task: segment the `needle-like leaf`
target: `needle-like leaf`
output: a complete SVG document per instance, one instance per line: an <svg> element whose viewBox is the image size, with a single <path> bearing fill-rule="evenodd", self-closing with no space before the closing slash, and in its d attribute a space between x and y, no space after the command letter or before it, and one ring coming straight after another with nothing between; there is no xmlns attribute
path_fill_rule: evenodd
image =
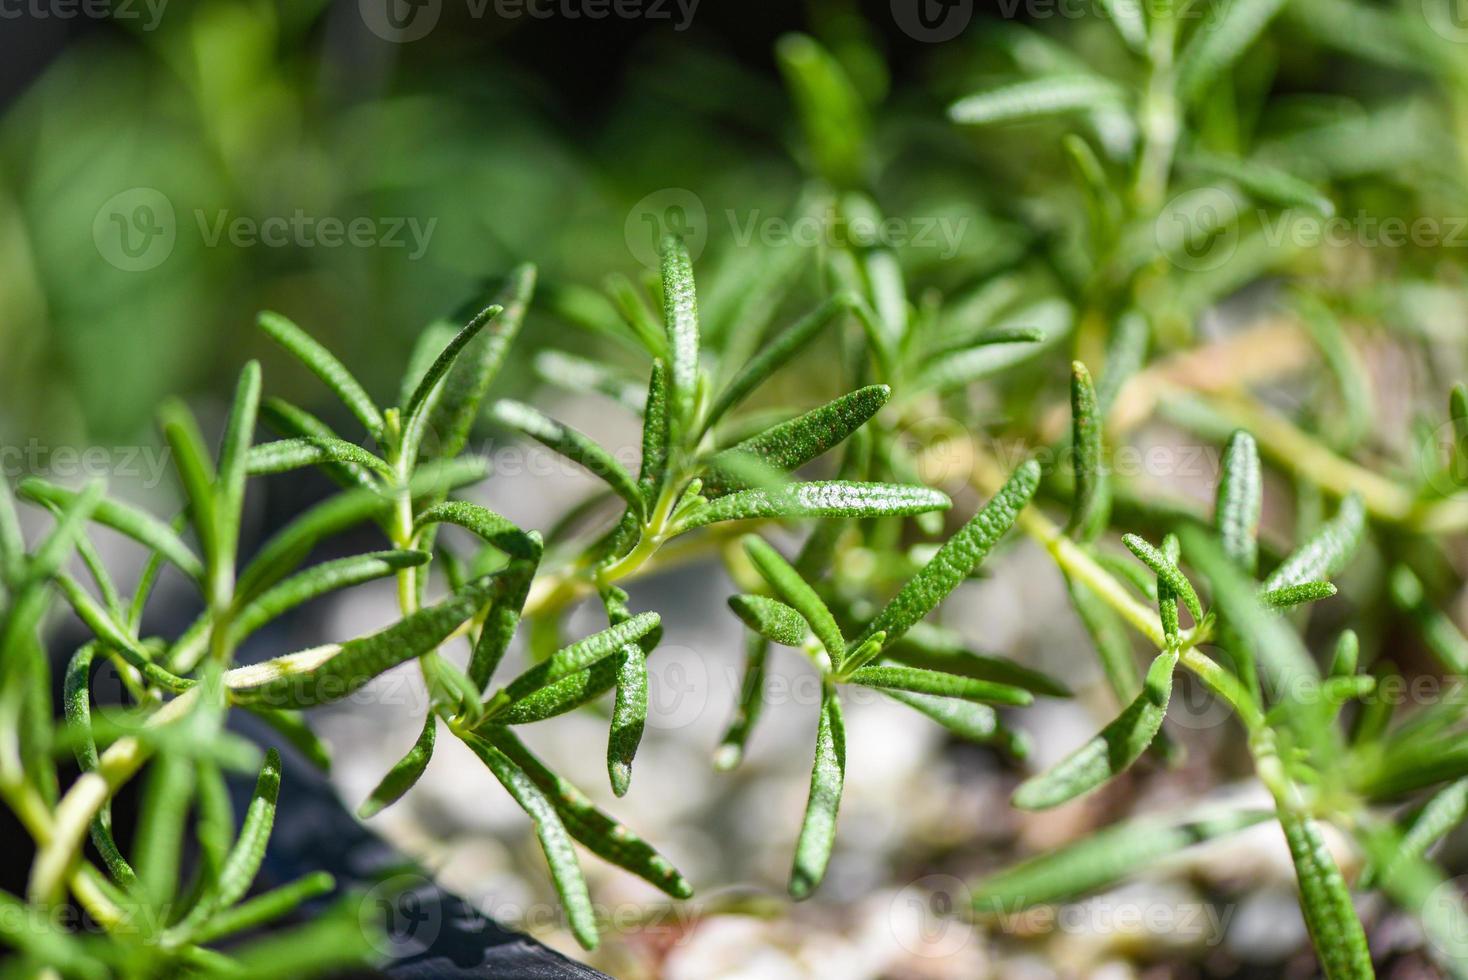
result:
<svg viewBox="0 0 1468 980"><path fill-rule="evenodd" d="M1325 976L1330 980L1366 980L1375 976L1365 935L1347 887L1337 864L1325 844L1318 826L1313 819L1282 808L1278 816L1296 869L1302 909Z"/></svg>
<svg viewBox="0 0 1468 980"><path fill-rule="evenodd" d="M1224 5L1221 15L1206 19L1189 39L1177 62L1178 93L1185 102L1194 102L1204 95L1209 87L1255 40L1283 5L1283 0L1231 0Z"/></svg>
<svg viewBox="0 0 1468 980"><path fill-rule="evenodd" d="M846 642L832 614L816 592L774 548L756 536L750 535L743 539L744 548L757 570L775 592L777 597L798 613L826 650L831 662L831 670L839 672L846 649Z"/></svg>
<svg viewBox="0 0 1468 980"><path fill-rule="evenodd" d="M504 312L504 308L496 303L479 312L449 342L423 375L402 411L403 445L410 458L416 458L416 449L420 447L430 415L438 403L450 373L465 350L494 319Z"/></svg>
<svg viewBox="0 0 1468 980"><path fill-rule="evenodd" d="M1071 456L1075 483L1068 532L1082 540L1091 541L1104 529L1110 511L1110 491L1105 468L1102 420L1090 374L1082 363L1074 362L1072 366L1071 400L1072 414L1072 437Z"/></svg>
<svg viewBox="0 0 1468 980"><path fill-rule="evenodd" d="M323 595L370 581L390 576L405 568L418 567L427 563L430 557L425 551L382 551L320 563L283 581L240 608L230 622L231 645L237 645L258 629L292 609Z"/></svg>
<svg viewBox="0 0 1468 980"><path fill-rule="evenodd" d="M392 470L386 462L367 450L344 440L312 436L272 441L253 446L248 451L247 470L252 476L280 473L312 466L324 466L332 463L352 465L386 478L392 478Z"/></svg>
<svg viewBox="0 0 1468 980"><path fill-rule="evenodd" d="M948 594L977 569L995 545L1012 526L1020 511L1029 501L1038 486L1041 468L1035 461L1027 461L1018 468L999 492L938 550L932 559L909 581L865 629L857 643L880 631L886 634L888 644L900 637L911 627L930 613Z"/></svg>
<svg viewBox="0 0 1468 980"><path fill-rule="evenodd" d="M1254 575L1257 569L1257 538L1262 502L1262 485L1257 444L1250 434L1241 430L1231 436L1224 453L1215 509L1214 525L1219 535L1225 553L1247 574Z"/></svg>
<svg viewBox="0 0 1468 980"><path fill-rule="evenodd" d="M490 728L490 738L535 784L555 806L572 836L599 857L643 879L674 898L685 899L693 895L692 887L680 872L660 854L629 829L595 807L587 797L572 784L549 770L514 734L503 728Z"/></svg>
<svg viewBox="0 0 1468 980"><path fill-rule="evenodd" d="M592 951L599 943L599 934L594 910L570 835L550 797L527 773L513 762L493 742L472 733L462 733L460 737L485 764L532 820L556 888L569 919L572 932L583 947Z"/></svg>
<svg viewBox="0 0 1468 980"><path fill-rule="evenodd" d="M798 417L766 430L712 456L705 465L704 494L711 499L746 486L737 471L725 465L734 457L755 460L777 471L790 472L838 444L870 419L890 399L891 389L885 385L873 385L850 393Z"/></svg>
<svg viewBox="0 0 1468 980"><path fill-rule="evenodd" d="M809 632L807 622L796 610L782 602L768 597L755 595L734 595L728 599L729 606L749 628L759 635L782 645L792 647L802 647Z"/></svg>
<svg viewBox="0 0 1468 980"><path fill-rule="evenodd" d="M1164 584L1175 595L1183 601L1196 622L1202 622L1204 613L1200 601L1192 585L1173 560L1138 535L1128 534L1123 536L1123 542L1132 553L1158 575L1160 584Z"/></svg>
<svg viewBox="0 0 1468 980"><path fill-rule="evenodd" d="M419 736L412 747L386 774L359 808L357 814L360 819L369 819L401 798L421 777L433 755L438 719L434 713L429 711Z"/></svg>
<svg viewBox="0 0 1468 980"><path fill-rule="evenodd" d="M203 578L203 563L168 525L153 517L128 505L109 499L98 500L91 513L91 520L111 528L163 555L187 575L196 579ZM67 508L77 499L78 493L37 478L30 478L21 483L18 489L21 498Z"/></svg>
<svg viewBox="0 0 1468 980"><path fill-rule="evenodd" d="M1124 104L1125 94L1116 86L1097 76L1088 74L1064 75L1057 74L1013 83L963 98L949 108L949 117L956 122L971 125L981 125L1039 118L1065 113L1114 107Z"/></svg>
<svg viewBox="0 0 1468 980"><path fill-rule="evenodd" d="M486 714L492 717L497 712L505 709L531 694L573 674L583 671L616 652L625 644L638 641L660 626L659 614L649 612L638 614L623 622L585 638L557 651L544 662L527 670L494 696L486 705Z"/></svg>
<svg viewBox="0 0 1468 980"><path fill-rule="evenodd" d="M1211 814L1205 813L1175 821L1147 818L1108 828L1065 847L1030 859L981 881L971 891L974 912L980 915L1013 914L1035 905L1062 902L1105 887L1187 847L1254 825L1272 816L1268 811L1244 811L1235 813Z"/></svg>
<svg viewBox="0 0 1468 980"><path fill-rule="evenodd" d="M1365 526L1365 509L1360 497L1353 494L1344 498L1336 515L1329 521L1309 540L1296 549L1264 582L1263 589L1268 592L1287 586L1313 581L1330 579L1342 569L1346 561L1361 541Z"/></svg>
<svg viewBox="0 0 1468 980"><path fill-rule="evenodd" d="M697 399L700 341L697 303L691 260L685 244L675 236L667 236L661 244L661 268L665 325L668 333L670 357L670 406L679 431L686 431L692 424Z"/></svg>
<svg viewBox="0 0 1468 980"><path fill-rule="evenodd" d="M797 901L808 898L824 877L834 844L837 816L842 794L846 761L845 731L840 703L835 687L828 683L824 687L807 808L797 844L789 886L790 895Z"/></svg>
<svg viewBox="0 0 1468 980"><path fill-rule="evenodd" d="M313 650L238 669L228 674L231 697L235 703L280 708L307 708L344 698L387 669L434 650L504 587L502 577L486 575L438 604L420 610L383 631L336 646Z"/></svg>
<svg viewBox="0 0 1468 980"><path fill-rule="evenodd" d="M779 518L837 517L866 518L885 516L905 516L947 509L952 503L945 494L928 488L894 484L827 481L791 484L780 490L750 489L723 496L688 514L675 528L675 534L722 521Z"/></svg>
<svg viewBox="0 0 1468 980"><path fill-rule="evenodd" d="M384 423L381 413L361 385L338 359L291 321L277 313L265 312L260 315L259 324L274 340L300 360L330 388L359 420L374 439L382 440Z"/></svg>
<svg viewBox="0 0 1468 980"><path fill-rule="evenodd" d="M222 564L228 568L232 579L237 552L248 471L247 456L254 437L260 403L261 371L258 362L249 361L241 373L219 451L215 510L218 520Z"/></svg>
<svg viewBox="0 0 1468 980"><path fill-rule="evenodd" d="M924 669L892 664L881 664L860 668L845 678L847 682L869 687L998 704L1023 706L1033 702L1033 694L1018 687Z"/></svg>
<svg viewBox="0 0 1468 980"><path fill-rule="evenodd" d="M757 722L764 703L766 668L769 645L767 640L757 633L751 632L745 636L745 662L739 697L734 715L725 731L714 757L714 767L721 771L733 770L742 762L750 733Z"/></svg>
<svg viewBox="0 0 1468 980"><path fill-rule="evenodd" d="M1142 691L1132 703L1097 735L1047 772L1030 778L1017 789L1013 797L1013 805L1028 810L1049 809L1093 790L1129 767L1147 748L1158 734L1172 690L1173 672L1179 657L1175 649L1161 653L1154 661L1145 678Z"/></svg>
<svg viewBox="0 0 1468 980"><path fill-rule="evenodd" d="M742 401L760 384L803 349L833 320L852 309L856 299L846 293L829 298L777 336L744 365L717 398L705 421L705 426L711 426Z"/></svg>
<svg viewBox="0 0 1468 980"><path fill-rule="evenodd" d="M640 518L645 512L645 502L636 480L611 454L582 433L546 416L530 406L518 402L503 400L494 404L493 415L500 423L528 435L581 466L608 484L614 492L624 499Z"/></svg>

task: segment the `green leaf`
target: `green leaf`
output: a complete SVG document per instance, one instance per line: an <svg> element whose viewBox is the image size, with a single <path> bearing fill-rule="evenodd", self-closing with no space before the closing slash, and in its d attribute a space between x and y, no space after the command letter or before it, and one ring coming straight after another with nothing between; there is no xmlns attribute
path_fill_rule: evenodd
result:
<svg viewBox="0 0 1468 980"><path fill-rule="evenodd" d="M249 361L241 373L219 451L216 511L222 550L221 563L229 569L232 577L237 554L247 475L247 455L253 442L259 409L261 386L261 370L257 361Z"/></svg>
<svg viewBox="0 0 1468 980"><path fill-rule="evenodd" d="M791 33L779 37L775 50L777 61L800 120L811 165L818 175L836 188L859 186L866 171L868 118L860 96L838 61L815 40L805 34Z"/></svg>
<svg viewBox="0 0 1468 980"><path fill-rule="evenodd" d="M579 393L594 391L639 414L646 411L647 397L644 387L630 379L625 372L603 362L582 357L561 350L545 349L536 353L532 363L537 375L546 381L570 392Z"/></svg>
<svg viewBox="0 0 1468 980"><path fill-rule="evenodd" d="M734 715L726 729L714 756L714 767L720 771L729 771L738 767L744 757L747 740L760 715L764 702L766 667L769 645L763 636L750 631L745 638L745 662L739 697Z"/></svg>
<svg viewBox="0 0 1468 980"><path fill-rule="evenodd" d="M267 753L237 839L224 863L215 889L201 900L178 927L184 935L210 919L217 910L230 908L245 895L259 871L274 824L280 786L280 755L272 748Z"/></svg>
<svg viewBox="0 0 1468 980"><path fill-rule="evenodd" d="M154 759L144 786L139 821L133 846L139 883L149 902L157 908L168 904L177 890L180 858L193 783L193 767L183 755L165 753Z"/></svg>
<svg viewBox="0 0 1468 980"><path fill-rule="evenodd" d="M518 700L499 711L493 719L498 723L509 726L535 723L572 711L601 697L617 685L619 676L620 658L610 656L587 668L565 677Z"/></svg>
<svg viewBox="0 0 1468 980"><path fill-rule="evenodd" d="M979 125L1035 119L1060 114L1116 107L1125 103L1125 96L1120 88L1094 75L1084 74L1056 74L1022 81L965 97L948 108L951 120L962 124Z"/></svg>
<svg viewBox="0 0 1468 980"><path fill-rule="evenodd" d="M1453 471L1458 477L1460 483L1468 485L1468 386L1461 382L1451 389L1449 401L1449 412L1454 434L1452 461Z"/></svg>
<svg viewBox="0 0 1468 980"><path fill-rule="evenodd" d="M244 709L264 722L309 762L325 773L331 770L331 753L329 747L313 731L299 712L278 710L256 706L248 706Z"/></svg>
<svg viewBox="0 0 1468 980"><path fill-rule="evenodd" d="M535 265L522 264L510 272L492 303L503 308L464 351L448 374L432 412L430 426L437 435L435 454L444 457L457 456L466 445L486 395L500 371L510 349L521 330L536 284L537 272Z"/></svg>
<svg viewBox="0 0 1468 980"><path fill-rule="evenodd" d="M264 475L280 473L312 466L323 466L327 464L349 464L363 471L370 471L390 480L394 474L390 466L374 454L352 443L337 439L309 436L262 443L249 448L247 465L250 475Z"/></svg>
<svg viewBox="0 0 1468 980"><path fill-rule="evenodd" d="M699 377L699 326L696 294L690 257L684 242L675 236L667 236L660 247L665 327L669 336L670 364L670 414L680 432L691 427L696 406Z"/></svg>
<svg viewBox="0 0 1468 980"><path fill-rule="evenodd" d="M727 465L731 459L738 457L755 460L777 471L790 472L838 444L870 419L890 399L891 389L885 385L872 385L850 393L798 417L766 430L712 456L705 464L704 494L711 499L731 491L746 488L737 471Z"/></svg>
<svg viewBox="0 0 1468 980"><path fill-rule="evenodd" d="M1182 157L1182 165L1208 176L1224 178L1237 184L1259 200L1289 208L1305 208L1326 219L1334 214L1334 207L1330 199L1307 182L1286 171L1257 160L1230 157L1202 152L1195 152Z"/></svg>
<svg viewBox="0 0 1468 980"><path fill-rule="evenodd" d="M1392 851L1390 857L1379 866L1374 863L1367 868L1357 885L1363 889L1369 888L1377 881L1387 881L1413 861L1423 858L1430 847L1460 825L1468 815L1468 779L1460 779L1439 791L1413 815L1400 841Z"/></svg>
<svg viewBox="0 0 1468 980"><path fill-rule="evenodd" d="M600 940L594 911L569 833L550 797L498 747L480 736L465 732L460 737L485 764L532 820L559 896L568 916L571 929L580 944L588 950L595 949Z"/></svg>
<svg viewBox="0 0 1468 980"><path fill-rule="evenodd" d="M1404 563L1393 569L1390 579L1389 590L1394 604L1411 618L1432 653L1442 666L1452 675L1461 676L1468 673L1468 640L1450 618L1430 602L1420 580Z"/></svg>
<svg viewBox="0 0 1468 980"><path fill-rule="evenodd" d="M96 650L95 644L87 644L80 648L68 663L63 682L63 709L67 727L76 738L73 751L81 772L92 772L98 768L99 756L92 730L90 703L90 674ZM91 838L111 878L125 888L131 889L137 882L136 874L123 855L113 836L111 802L107 801L99 810L91 828Z"/></svg>
<svg viewBox="0 0 1468 980"><path fill-rule="evenodd" d="M669 412L669 379L666 364L661 360L654 360L650 374L644 411L639 482L645 502L645 511L652 511L662 490L672 449L673 437Z"/></svg>
<svg viewBox="0 0 1468 980"><path fill-rule="evenodd" d="M360 384L337 358L292 322L279 314L265 312L260 315L259 324L275 341L300 360L328 386L360 421L373 438L381 441L384 430L384 421L377 407Z"/></svg>
<svg viewBox="0 0 1468 980"><path fill-rule="evenodd" d="M612 300L614 317L619 325L617 333L624 333L623 326L628 327L644 351L657 359L667 359L670 354L668 333L648 304L645 294L628 277L618 274L606 277L605 286Z"/></svg>
<svg viewBox="0 0 1468 980"><path fill-rule="evenodd" d="M768 597L755 595L735 595L728 599L729 606L748 627L760 636L789 647L802 647L809 632L806 621L796 610L782 602Z"/></svg>
<svg viewBox="0 0 1468 980"><path fill-rule="evenodd" d="M1209 535L1193 527L1183 527L1182 534L1193 564L1211 583L1214 602L1238 640L1232 649L1246 658L1246 673L1251 673L1256 662L1265 668L1273 691L1293 701L1303 694L1308 686L1304 682L1317 677L1315 664L1296 633L1277 616L1264 608L1259 596L1285 586L1266 583L1262 590L1229 559Z"/></svg>
<svg viewBox="0 0 1468 980"><path fill-rule="evenodd" d="M1146 818L1111 827L1062 848L1042 854L982 880L971 888L973 911L983 916L1013 914L1035 905L1059 903L1105 888L1193 845L1255 825L1271 816L1267 810L1217 814L1202 813L1179 820Z"/></svg>
<svg viewBox="0 0 1468 980"><path fill-rule="evenodd" d="M924 669L893 664L881 664L858 669L845 678L847 682L875 688L900 691L989 703L1023 706L1033 702L1033 694L1018 687Z"/></svg>
<svg viewBox="0 0 1468 980"><path fill-rule="evenodd" d="M638 640L660 627L660 617L655 613L647 612L636 615L625 621L585 638L557 651L548 659L523 673L493 697L486 705L486 714L491 717L534 692L578 672L583 671L616 652L624 645Z"/></svg>
<svg viewBox="0 0 1468 980"><path fill-rule="evenodd" d="M491 740L527 775L555 806L572 836L599 857L641 878L674 898L685 899L693 895L692 887L678 870L661 855L628 828L594 806L588 798L571 783L553 773L508 730L496 727L491 729Z"/></svg>
<svg viewBox="0 0 1468 980"><path fill-rule="evenodd" d="M1071 328L1072 310L1063 300L1050 299L1041 301L1016 313L1012 319L1019 325L1027 325L1038 331L1044 339L1038 342L1027 338L968 347L935 358L926 365L912 383L915 388L945 392L961 388L971 383L1006 371L1043 353L1068 334Z"/></svg>
<svg viewBox="0 0 1468 980"><path fill-rule="evenodd" d="M1072 416L1072 439L1071 454L1075 483L1068 533L1084 541L1093 540L1104 529L1110 510L1110 493L1105 468L1102 418L1089 372L1080 361L1072 364L1071 400Z"/></svg>
<svg viewBox="0 0 1468 980"><path fill-rule="evenodd" d="M1296 869L1302 909L1325 976L1330 980L1375 977L1364 931L1356 914L1349 890L1313 819L1282 808L1278 816Z"/></svg>
<svg viewBox="0 0 1468 980"><path fill-rule="evenodd" d="M309 708L346 697L386 670L435 649L505 587L503 577L490 575L480 578L441 602L418 611L382 631L344 644L299 653L230 671L231 698L235 703L280 708Z"/></svg>
<svg viewBox="0 0 1468 980"><path fill-rule="evenodd" d="M1131 0L1101 0L1101 5L1110 18L1114 27L1121 38L1134 52L1143 53L1147 48L1148 34L1142 5Z"/></svg>
<svg viewBox="0 0 1468 980"><path fill-rule="evenodd" d="M1014 806L1028 810L1048 809L1090 792L1129 767L1147 749L1159 732L1171 694L1174 670L1179 655L1175 649L1163 652L1153 662L1144 681L1142 691L1128 707L1096 736L1048 771L1026 780L1013 795Z"/></svg>
<svg viewBox="0 0 1468 980"><path fill-rule="evenodd" d="M790 895L797 901L808 898L823 878L834 846L837 815L842 795L846 758L845 732L840 703L835 687L827 682L824 688L808 802L797 845L789 886Z"/></svg>
<svg viewBox="0 0 1468 980"><path fill-rule="evenodd" d="M211 601L215 603L226 601L228 581L224 576L233 572L222 565L226 555L222 547L220 527L215 508L215 472L192 413L180 402L172 401L165 404L159 414L162 429L168 443L190 513L191 521L202 547L207 567Z"/></svg>
<svg viewBox="0 0 1468 980"><path fill-rule="evenodd" d="M548 417L532 407L519 402L503 400L494 404L493 415L500 423L528 435L581 466L608 484L612 490L625 500L640 519L645 513L645 502L636 480L604 449L582 433Z"/></svg>
<svg viewBox="0 0 1468 980"><path fill-rule="evenodd" d="M443 387L459 358L490 322L504 312L503 306L491 305L474 316L466 326L456 334L425 372L402 411L403 443L406 457L415 459L431 414L443 392Z"/></svg>
<svg viewBox="0 0 1468 980"><path fill-rule="evenodd" d="M26 546L9 480L0 472L0 583L11 587L20 580L25 560Z"/></svg>
<svg viewBox="0 0 1468 980"><path fill-rule="evenodd" d="M318 870L217 914L194 932L192 939L198 943L207 943L279 920L293 911L303 903L330 893L337 885L332 875Z"/></svg>
<svg viewBox="0 0 1468 980"><path fill-rule="evenodd" d="M1214 81L1245 52L1284 4L1284 0L1228 0L1221 15L1207 18L1190 37L1177 62L1177 90L1184 102L1193 103L1203 96Z"/></svg>
<svg viewBox="0 0 1468 980"><path fill-rule="evenodd" d="M267 541L241 573L236 591L239 601L248 602L287 575L305 559L321 540L390 511L396 499L373 490L355 489L338 494L307 510ZM460 459L420 466L410 482L408 492L414 498L443 495L457 488L483 479L490 469L486 460L465 456Z"/></svg>
<svg viewBox="0 0 1468 980"><path fill-rule="evenodd" d="M1035 461L1027 461L1017 468L1000 491L938 550L932 559L909 581L865 629L858 642L880 631L886 634L888 643L894 641L938 606L941 601L978 568L995 545L1012 526L1019 513L1032 497L1039 483L1040 467Z"/></svg>
<svg viewBox="0 0 1468 980"><path fill-rule="evenodd" d="M262 403L261 414L269 426L284 437L317 440L332 444L343 441L332 428L305 410L276 397L267 397ZM350 463L328 462L322 464L325 472L341 486L372 488L377 485L371 471Z"/></svg>
<svg viewBox="0 0 1468 980"><path fill-rule="evenodd" d="M755 489L741 491L724 496L689 514L675 526L674 534L723 521L780 518L840 517L865 518L884 516L906 516L948 508L952 503L946 495L928 488L893 484L840 481L793 483L778 491Z"/></svg>
<svg viewBox="0 0 1468 980"><path fill-rule="evenodd" d="M825 649L831 661L831 670L839 672L846 649L846 642L832 614L816 592L784 558L778 551L756 536L748 535L743 540L744 548L757 570L775 592L777 597L798 613Z"/></svg>
<svg viewBox="0 0 1468 980"><path fill-rule="evenodd" d="M1330 582L1307 582L1260 594L1260 601L1268 608L1282 610L1306 603L1328 598L1336 594L1337 588Z"/></svg>
<svg viewBox="0 0 1468 980"><path fill-rule="evenodd" d="M523 531L504 517L479 505L460 501L449 501L434 506L421 513L415 523L415 535L428 525L447 523L465 528L510 557L512 561L500 572L506 583L505 588L494 601L486 616L469 665L469 677L482 691L489 682L514 636L542 554L543 546L539 533Z"/></svg>
<svg viewBox="0 0 1468 980"><path fill-rule="evenodd" d="M881 692L885 695L918 711L959 737L980 744L989 744L1005 733L999 724L995 709L986 704L897 690L888 689Z"/></svg>
<svg viewBox="0 0 1468 980"><path fill-rule="evenodd" d="M1249 433L1239 430L1230 437L1223 456L1215 508L1214 525L1219 535L1224 551L1246 574L1253 575L1257 572L1258 558L1257 537L1262 504L1262 484L1257 444Z"/></svg>
<svg viewBox="0 0 1468 980"><path fill-rule="evenodd" d="M920 622L909 630L900 641L887 650L888 657L901 664L1019 687L1038 695L1060 698L1073 697L1072 691L1062 682L1050 676L1007 659L974 652L964 647L956 632Z"/></svg>
<svg viewBox="0 0 1468 980"><path fill-rule="evenodd" d="M132 637L125 626L117 621L110 612L88 594L83 587L68 575L58 573L54 578L55 584L89 630L108 648L116 651L131 665L138 670L149 683L171 692L182 692L193 686L195 682L175 675L154 663L148 651Z"/></svg>
<svg viewBox="0 0 1468 980"><path fill-rule="evenodd" d="M1192 585L1173 560L1138 535L1127 534L1123 536L1123 543L1141 561L1158 574L1160 584L1165 586L1185 603L1195 622L1202 622L1204 614L1201 603Z"/></svg>
<svg viewBox="0 0 1468 980"><path fill-rule="evenodd" d="M629 789L633 763L645 729L648 705L648 688L647 657L660 637L660 632L655 632L637 643L625 643L615 656L617 693L615 697L608 740L607 759L609 777L615 796L622 797ZM611 625L622 624L632 617L625 591L610 586L602 591L601 597Z"/></svg>
<svg viewBox="0 0 1468 980"><path fill-rule="evenodd" d="M420 735L410 750L385 775L357 811L358 818L366 821L401 798L421 777L433 755L437 725L437 718L431 711L425 719Z"/></svg>
<svg viewBox="0 0 1468 980"><path fill-rule="evenodd" d="M841 294L827 299L773 339L742 367L719 396L705 419L705 428L711 426L742 401L759 385L809 344L824 327L841 315L850 311L857 300L849 294Z"/></svg>
<svg viewBox="0 0 1468 980"><path fill-rule="evenodd" d="M393 575L405 568L418 567L427 563L430 557L426 552L390 550L323 562L279 583L239 609L232 618L230 625L231 644L236 646L258 629L290 610L325 594Z"/></svg>

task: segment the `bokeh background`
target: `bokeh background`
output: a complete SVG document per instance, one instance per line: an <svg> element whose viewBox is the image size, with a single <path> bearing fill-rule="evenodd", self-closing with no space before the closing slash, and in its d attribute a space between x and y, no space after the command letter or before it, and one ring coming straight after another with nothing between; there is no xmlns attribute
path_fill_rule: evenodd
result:
<svg viewBox="0 0 1468 980"><path fill-rule="evenodd" d="M603 284L647 277L658 231L688 230L710 317L787 320L821 294L814 263L778 237L780 224L804 213L811 162L775 51L789 31L814 35L841 62L867 108L868 183L885 212L929 222L938 242L898 248L913 295L962 295L1003 273L1042 279L1062 295L1078 277L1066 264L1082 205L1048 126L963 132L946 119L947 104L1009 71L1053 68L1062 48L1125 75L1126 59L1093 3L955 4L966 20L951 38L916 30L888 2L716 0L640 4L638 16L585 17L586 3L534 17L517 4L427 0L395 29L372 3L250 0L132 0L102 16L38 2L0 24L0 440L7 474L104 472L123 494L155 501L169 496L152 415L174 393L217 420L240 362L261 358L269 389L338 422L343 413L252 326L259 309L283 310L337 351L374 393L390 398L418 332L472 297L482 280L527 259L540 265L542 291L497 393L532 397L612 447L636 453L636 419L600 394L547 388L537 371L536 352L561 348L608 363L637 365L628 350L596 334ZM1027 918L982 931L937 914L963 903L964 881L1129 814L1167 810L1208 797L1257 799L1221 710L1185 687L1170 717L1189 760L1172 770L1149 763L1082 804L1022 819L1006 802L1020 771L995 751L952 743L926 720L875 699L850 708L848 785L833 870L817 901L791 909L781 886L805 797L819 683L797 657L777 658L764 722L739 773L716 776L709 759L738 691L741 640L719 566L707 561L638 584L643 602L668 616L668 638L654 661L651 729L632 792L615 811L690 874L700 897L673 909L633 878L590 864L593 894L617 917L593 963L620 978L1308 976L1313 968L1287 854L1272 824L1228 839L1053 920ZM1411 467L1415 413L1465 367L1464 230L1452 216L1468 214L1461 150L1468 135L1468 29L1437 1L1359 6L1378 19L1353 22L1327 0L1294 0L1236 74L1242 110L1210 124L1331 186L1341 213L1433 218L1439 240L1395 249L1261 244L1255 228L1222 261L1154 296L1161 348L1186 349L1271 314L1281 287L1330 290L1373 357L1353 366L1361 388L1339 390L1329 372L1279 384L1276 401L1309 409L1341 446ZM524 816L452 739L414 794L378 819L379 829L482 910L570 951ZM944 619L977 646L1064 676L1078 696L1018 714L1038 767L1059 758L1113 712L1059 579L1042 552L1019 544L991 579L964 586ZM372 692L373 711L332 710L321 729L338 750L337 785L355 805L419 729L410 694L393 710L395 674ZM491 482L488 501L525 527L545 528L594 490L592 483L532 452ZM581 713L532 730L527 738L572 780L600 792L604 719ZM1001 422L1064 384L1068 357L1057 355L970 392L971 417ZM269 640L295 647L363 632L392 617L390 593L365 588ZM1382 909L1372 935L1403 977L1432 976L1404 920ZM840 383L816 351L780 381L778 396L813 406ZM310 482L272 485L250 518L257 536L326 488ZM1217 469L1204 465L1164 481L1183 503L1206 500ZM1272 497L1265 533L1284 540L1297 515ZM1138 444L1177 444L1177 428L1141 428ZM738 292L751 268L768 268L768 291Z"/></svg>

